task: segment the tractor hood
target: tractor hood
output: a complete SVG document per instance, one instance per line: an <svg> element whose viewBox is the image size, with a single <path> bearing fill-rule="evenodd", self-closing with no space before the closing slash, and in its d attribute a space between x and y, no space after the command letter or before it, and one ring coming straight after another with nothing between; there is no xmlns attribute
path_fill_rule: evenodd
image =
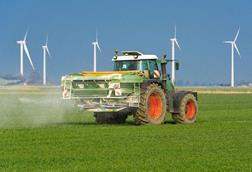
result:
<svg viewBox="0 0 252 172"><path fill-rule="evenodd" d="M103 72L82 72L78 74L73 74L67 75L62 77L62 80L83 80L81 81L90 80L109 81L115 81L127 83L139 83L143 82L144 78L144 73L141 71L107 71Z"/></svg>

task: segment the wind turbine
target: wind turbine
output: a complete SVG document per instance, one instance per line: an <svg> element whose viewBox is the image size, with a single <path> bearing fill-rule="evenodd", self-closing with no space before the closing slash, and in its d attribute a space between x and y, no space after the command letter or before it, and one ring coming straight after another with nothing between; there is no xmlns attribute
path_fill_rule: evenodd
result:
<svg viewBox="0 0 252 172"><path fill-rule="evenodd" d="M99 50L101 54L101 51L98 40L97 31L96 34L96 38L95 42L92 42L94 49L94 58L93 56L94 60L94 69L93 69L95 73L96 71L96 58L97 54L96 51L97 53L96 48L100 49Z"/></svg>
<svg viewBox="0 0 252 172"><path fill-rule="evenodd" d="M46 85L46 54L48 54L51 58L51 55L48 48L48 36L47 36L45 45L42 46L43 50L43 85Z"/></svg>
<svg viewBox="0 0 252 172"><path fill-rule="evenodd" d="M17 44L20 44L20 74L23 78L24 74L24 57L23 59L24 55L24 50L28 58L30 63L33 70L34 71L35 69L31 58L27 47L26 40L28 34L28 30L25 35L23 40L17 41Z"/></svg>
<svg viewBox="0 0 252 172"><path fill-rule="evenodd" d="M175 45L180 49L181 49L177 41L176 34L176 25L175 27L174 38L171 38L170 40L172 44L172 75L171 80L174 85L175 82Z"/></svg>
<svg viewBox="0 0 252 172"><path fill-rule="evenodd" d="M239 50L236 44L236 41L239 35L240 29L241 28L239 28L236 34L234 41L224 41L224 43L231 44L231 87L234 87L234 49L235 49L239 56L240 58L241 56Z"/></svg>

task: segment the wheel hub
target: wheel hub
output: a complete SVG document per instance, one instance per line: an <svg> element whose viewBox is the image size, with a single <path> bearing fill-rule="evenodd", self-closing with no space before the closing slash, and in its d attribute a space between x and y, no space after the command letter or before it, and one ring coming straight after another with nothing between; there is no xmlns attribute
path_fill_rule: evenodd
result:
<svg viewBox="0 0 252 172"><path fill-rule="evenodd" d="M162 100L160 94L156 93L152 93L148 98L148 115L153 119L158 119L160 116L162 112L163 107Z"/></svg>
<svg viewBox="0 0 252 172"><path fill-rule="evenodd" d="M196 111L196 109L195 105L193 101L189 101L189 103L188 101L186 105L185 109L186 107L185 112L187 119L193 119L195 115Z"/></svg>

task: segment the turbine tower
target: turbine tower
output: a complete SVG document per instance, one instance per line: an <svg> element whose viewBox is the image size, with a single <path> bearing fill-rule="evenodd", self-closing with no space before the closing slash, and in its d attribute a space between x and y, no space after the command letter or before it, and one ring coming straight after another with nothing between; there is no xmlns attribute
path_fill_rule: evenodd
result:
<svg viewBox="0 0 252 172"><path fill-rule="evenodd" d="M239 28L236 34L234 41L225 41L224 43L230 44L231 46L231 85L229 86L234 87L234 49L235 49L239 56L240 58L241 56L239 50L236 44L236 41L239 35L240 29L241 28Z"/></svg>
<svg viewBox="0 0 252 172"><path fill-rule="evenodd" d="M20 74L23 78L24 74L24 50L28 58L30 63L33 70L34 71L35 69L31 58L27 47L26 40L28 32L28 30L25 35L23 40L17 41L17 44L21 45L20 46Z"/></svg>
<svg viewBox="0 0 252 172"><path fill-rule="evenodd" d="M43 50L43 85L46 85L46 57L47 53L51 58L51 55L48 48L48 38L47 36L45 45L42 46Z"/></svg>
<svg viewBox="0 0 252 172"><path fill-rule="evenodd" d="M93 56L94 59L93 60L94 64L93 69L95 73L96 71L96 61L97 53L96 48L98 48L101 54L101 51L98 40L97 31L96 33L96 38L95 42L92 42L92 43L94 50L94 58Z"/></svg>
<svg viewBox="0 0 252 172"><path fill-rule="evenodd" d="M180 49L181 49L177 41L176 34L176 25L175 27L174 38L171 38L170 40L172 44L172 75L171 80L174 85L175 82L175 45Z"/></svg>

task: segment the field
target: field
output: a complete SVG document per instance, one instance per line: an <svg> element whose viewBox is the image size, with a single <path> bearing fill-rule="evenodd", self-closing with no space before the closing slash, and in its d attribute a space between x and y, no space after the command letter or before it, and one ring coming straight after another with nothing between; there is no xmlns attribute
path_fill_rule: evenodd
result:
<svg viewBox="0 0 252 172"><path fill-rule="evenodd" d="M207 94L202 91L199 95L199 111L197 122L191 125L182 125L174 124L168 116L165 125L153 126L135 126L131 117L128 119L126 124L118 125L95 125L93 117L91 113L84 113L77 109L73 108L71 103L62 102L58 88L0 88L0 98L0 171L112 171L225 171L252 171L252 94L244 93L243 89L235 90L241 94L223 94L219 92L216 94ZM246 93L252 91L246 89Z"/></svg>

